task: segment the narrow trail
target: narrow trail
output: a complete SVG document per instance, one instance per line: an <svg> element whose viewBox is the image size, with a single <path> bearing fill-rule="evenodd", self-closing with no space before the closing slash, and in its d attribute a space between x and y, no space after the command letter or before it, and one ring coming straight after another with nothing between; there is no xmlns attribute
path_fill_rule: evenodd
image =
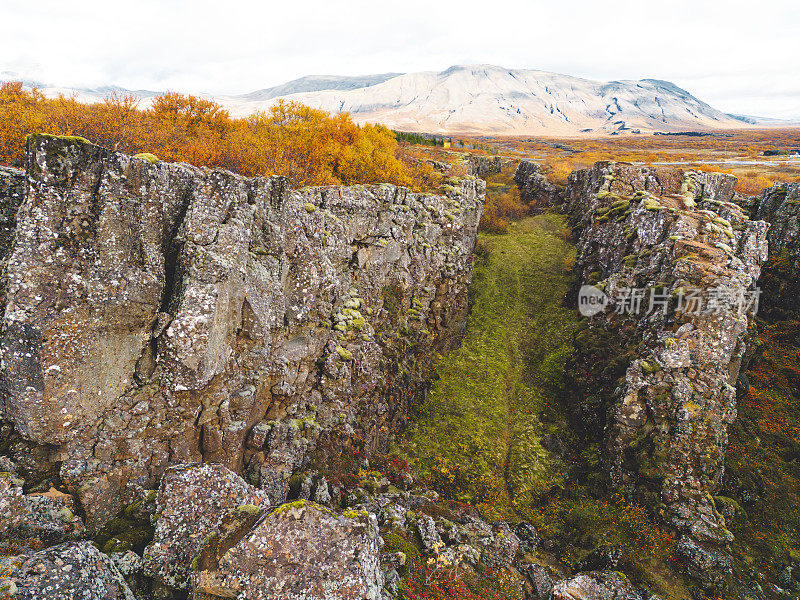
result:
<svg viewBox="0 0 800 600"><path fill-rule="evenodd" d="M566 240L566 224L562 216L548 213L512 223L505 234L481 234L471 290L474 302L462 346L441 360L433 387L401 443L402 450L412 461L417 471L430 478L438 490L455 499L470 502L496 518L515 518L518 508L563 480L563 466L541 443L546 436L563 431L565 424L560 396L564 364L577 320L572 310L563 307L563 299L570 286L574 249Z"/></svg>

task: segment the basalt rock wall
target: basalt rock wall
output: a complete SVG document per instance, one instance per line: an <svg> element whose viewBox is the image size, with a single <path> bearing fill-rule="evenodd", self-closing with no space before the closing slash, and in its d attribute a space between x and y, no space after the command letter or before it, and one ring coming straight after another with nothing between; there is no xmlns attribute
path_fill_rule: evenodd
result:
<svg viewBox="0 0 800 600"><path fill-rule="evenodd" d="M543 173L540 165L532 161L522 160L519 164L514 174L514 181L520 189L522 201L532 207L542 209L560 206L563 201L563 191L560 187L549 181Z"/></svg>
<svg viewBox="0 0 800 600"><path fill-rule="evenodd" d="M733 539L711 498L721 483L728 425L736 418L736 385L755 308L752 302L762 263L767 257L767 222L750 220L733 200L735 179L727 175L599 162L570 176L565 207L575 226L578 247L577 270L581 283L596 286L592 292L605 294L606 307L588 318L576 341L576 353L568 370L581 397L574 407L576 425L588 443L597 443L608 486L653 508L685 538L684 547L715 547ZM725 567L702 574L710 588L720 589L724 585Z"/></svg>
<svg viewBox="0 0 800 600"><path fill-rule="evenodd" d="M490 176L501 172L503 163L503 159L498 156L491 157L478 155L469 154L467 157L467 171L469 175L485 179Z"/></svg>
<svg viewBox="0 0 800 600"><path fill-rule="evenodd" d="M781 183L768 188L759 196L752 199L752 218L767 221L770 225L768 236L770 261L762 279L764 308L773 319L796 319L800 314L800 183Z"/></svg>
<svg viewBox="0 0 800 600"><path fill-rule="evenodd" d="M403 423L410 399L424 393L429 357L458 343L467 308L467 291L484 190L482 181L464 177L447 196L416 194L390 185L291 189L284 178L245 178L225 171L143 160L69 138L30 136L25 171L1 171L4 314L2 324L2 452L10 458L28 490L66 489L77 495L88 531L95 531L147 489L154 489L168 465L200 461L221 463L260 487L274 505L285 501L291 474L305 465L315 450L351 448L366 453L382 448Z"/></svg>

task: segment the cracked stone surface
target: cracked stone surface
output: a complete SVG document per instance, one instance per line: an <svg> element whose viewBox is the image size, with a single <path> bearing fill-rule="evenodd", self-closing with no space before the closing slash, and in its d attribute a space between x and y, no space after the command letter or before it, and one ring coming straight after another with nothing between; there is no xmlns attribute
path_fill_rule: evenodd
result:
<svg viewBox="0 0 800 600"><path fill-rule="evenodd" d="M723 544L733 539L709 496L721 485L728 426L736 417L735 385L746 353L749 328L755 307L738 303L738 298L752 298L767 252L767 222L751 220L734 201L735 178L727 175L612 163L597 163L594 167L570 174L565 206L579 234L576 268L582 283L595 285L609 296L617 296L616 305L591 317L576 338L577 353L570 371L585 398L577 408L583 430L605 431L601 439L602 459L610 487L652 505L668 522L700 541ZM627 314L620 310L620 295L631 287L646 290L641 313ZM679 310L680 295L694 289L707 297L701 311ZM663 302L647 313L649 298L662 297ZM715 300L712 290L722 290Z"/></svg>
<svg viewBox="0 0 800 600"><path fill-rule="evenodd" d="M387 185L293 189L281 178L246 178L224 171L142 160L76 140L36 134L28 138L25 173L5 168L0 174L6 236L1 236L5 308L0 335L3 362L0 425L13 430L12 458L22 464L36 453L41 468L26 475L29 486L60 485L76 496L92 535L136 498L136 490L155 489L168 466L201 461L223 464L282 502L291 473L306 464L315 449L351 447L366 454L384 446L405 420L408 403L424 390L430 356L454 346L462 333L467 307L467 291L485 184L472 177L459 178L441 197Z"/></svg>

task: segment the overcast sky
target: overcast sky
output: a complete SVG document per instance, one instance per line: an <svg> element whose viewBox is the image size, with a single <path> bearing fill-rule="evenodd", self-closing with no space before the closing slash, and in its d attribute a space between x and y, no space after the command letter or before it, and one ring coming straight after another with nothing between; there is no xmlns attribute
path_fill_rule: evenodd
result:
<svg viewBox="0 0 800 600"><path fill-rule="evenodd" d="M637 0L468 1L433 0L305 1L126 1L0 0L0 79L23 78L69 87L117 85L130 89L238 94L272 86L308 74L354 75L387 72L440 71L454 64L487 63L513 68L531 68L602 80L652 78L670 80L721 110L734 113L800 119L800 0L701 0L664 2Z"/></svg>

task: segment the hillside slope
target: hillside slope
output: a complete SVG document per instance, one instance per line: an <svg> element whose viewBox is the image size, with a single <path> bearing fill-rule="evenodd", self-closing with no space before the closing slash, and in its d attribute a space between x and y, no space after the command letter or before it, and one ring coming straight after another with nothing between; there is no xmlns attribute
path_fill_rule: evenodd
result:
<svg viewBox="0 0 800 600"><path fill-rule="evenodd" d="M282 97L334 112L348 111L360 122L380 122L397 129L447 133L548 134L574 135L583 133L606 134L636 129L666 131L741 127L749 122L745 119L729 115L713 108L672 83L656 80L600 82L536 70L513 70L491 65L453 66L442 72L424 72L401 75L378 84L347 91L329 90L291 94ZM254 103L236 101L226 103L235 112L250 112Z"/></svg>
<svg viewBox="0 0 800 600"><path fill-rule="evenodd" d="M727 114L714 108L672 83L654 79L603 82L537 70L513 69L490 65L458 65L439 72L430 71L404 74L390 73L359 76L307 76L283 84L241 95L200 94L221 104L235 116L247 116L258 110L267 110L279 100L295 101L334 113L349 112L358 123L378 122L397 130L444 134L576 136L658 131L667 132L740 128L754 125L775 126L779 121ZM128 92L120 88L68 89L38 84L39 88L50 98L61 94L72 95L84 102L99 102L110 92ZM149 91L131 92L141 99L140 109L149 106L156 94Z"/></svg>

